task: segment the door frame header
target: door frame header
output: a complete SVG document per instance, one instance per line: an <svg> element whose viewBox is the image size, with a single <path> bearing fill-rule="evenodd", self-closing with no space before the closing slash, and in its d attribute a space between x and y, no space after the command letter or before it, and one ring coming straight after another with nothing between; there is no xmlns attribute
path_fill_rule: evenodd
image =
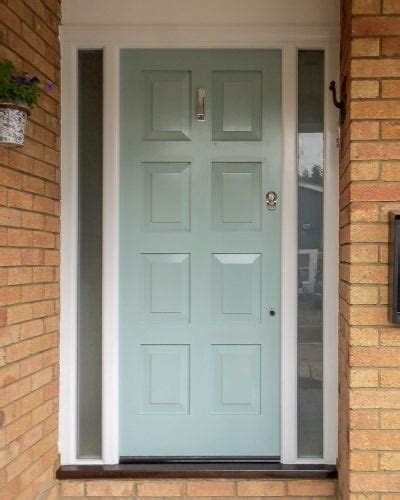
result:
<svg viewBox="0 0 400 500"><path fill-rule="evenodd" d="M297 458L297 200L297 53L299 49L320 49L325 51L325 83L337 79L339 68L339 30L330 26L256 26L250 27L190 26L61 26L62 133L61 175L62 189L61 220L61 339L60 438L61 465L82 464L116 464L119 460L119 364L119 156L119 51L123 48L154 48L267 49L276 48L282 50L282 99L283 129L282 198L281 347L281 463L320 463L335 464L337 455L337 341L338 319L338 208L338 185L337 112L330 102L328 92L325 93L325 185L324 208L324 333L323 356L324 370L323 395L324 458L301 460ZM102 392L102 459L77 459L77 330L76 326L78 225L77 194L78 153L77 148L77 50L101 48L104 52L103 103L103 213Z"/></svg>
<svg viewBox="0 0 400 500"><path fill-rule="evenodd" d="M137 26L75 25L71 26L60 25L60 34L62 43L72 42L80 45L97 43L102 44L112 43L117 44L121 47L144 48L258 48L270 48L285 43L338 43L340 39L340 29L329 25L313 26L240 26L230 27L217 25L213 26Z"/></svg>

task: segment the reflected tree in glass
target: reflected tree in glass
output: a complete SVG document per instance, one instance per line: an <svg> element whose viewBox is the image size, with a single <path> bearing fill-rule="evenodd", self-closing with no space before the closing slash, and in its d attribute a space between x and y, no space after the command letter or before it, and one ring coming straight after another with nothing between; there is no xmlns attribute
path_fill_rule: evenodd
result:
<svg viewBox="0 0 400 500"><path fill-rule="evenodd" d="M324 82L324 51L299 51L298 68L298 100L299 104L298 119L298 398L297 402L298 418L298 457L303 458L323 457L323 236L324 161L324 112L323 108Z"/></svg>

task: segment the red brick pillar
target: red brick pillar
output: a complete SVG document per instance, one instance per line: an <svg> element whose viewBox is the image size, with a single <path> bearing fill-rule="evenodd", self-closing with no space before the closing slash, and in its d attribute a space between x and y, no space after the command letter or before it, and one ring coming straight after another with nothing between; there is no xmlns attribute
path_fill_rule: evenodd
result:
<svg viewBox="0 0 400 500"><path fill-rule="evenodd" d="M57 438L58 409L59 335L59 251L60 173L60 113L59 104L60 88L41 97L39 107L33 111L28 124L26 145L21 149L10 149L0 146L0 498L29 500L43 494L40 498L56 498L54 471L58 461ZM39 76L40 80L59 82L60 58L58 32L60 13L60 0L0 0L0 59L8 58L14 62L17 68Z"/></svg>
<svg viewBox="0 0 400 500"><path fill-rule="evenodd" d="M342 130L342 140L340 178L340 245L340 384L339 481L342 498L395 500L400 494L400 329L392 327L388 320L388 210L400 210L400 0L342 0L341 79L347 78L347 118Z"/></svg>

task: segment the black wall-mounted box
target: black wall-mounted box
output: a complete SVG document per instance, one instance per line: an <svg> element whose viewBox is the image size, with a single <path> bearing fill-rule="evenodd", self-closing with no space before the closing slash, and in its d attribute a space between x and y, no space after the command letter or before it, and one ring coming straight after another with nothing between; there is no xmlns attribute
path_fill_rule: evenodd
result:
<svg viewBox="0 0 400 500"><path fill-rule="evenodd" d="M389 320L393 323L400 324L400 275L399 277L400 269L400 212L390 212L389 215L390 224L389 245L389 283L390 287L389 296Z"/></svg>

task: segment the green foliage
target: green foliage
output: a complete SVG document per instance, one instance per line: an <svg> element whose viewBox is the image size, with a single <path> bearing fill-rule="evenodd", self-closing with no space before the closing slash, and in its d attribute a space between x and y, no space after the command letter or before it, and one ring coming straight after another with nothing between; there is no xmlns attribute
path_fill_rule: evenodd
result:
<svg viewBox="0 0 400 500"><path fill-rule="evenodd" d="M0 102L11 102L15 104L24 104L32 108L37 105L39 97L43 91L38 78L34 76L32 77L25 73L16 74L14 63L8 60L0 61Z"/></svg>
<svg viewBox="0 0 400 500"><path fill-rule="evenodd" d="M302 182L319 186L323 186L324 181L323 172L323 168L319 165L313 165L311 169L311 170L304 169L302 173L299 175L299 179L301 183Z"/></svg>

